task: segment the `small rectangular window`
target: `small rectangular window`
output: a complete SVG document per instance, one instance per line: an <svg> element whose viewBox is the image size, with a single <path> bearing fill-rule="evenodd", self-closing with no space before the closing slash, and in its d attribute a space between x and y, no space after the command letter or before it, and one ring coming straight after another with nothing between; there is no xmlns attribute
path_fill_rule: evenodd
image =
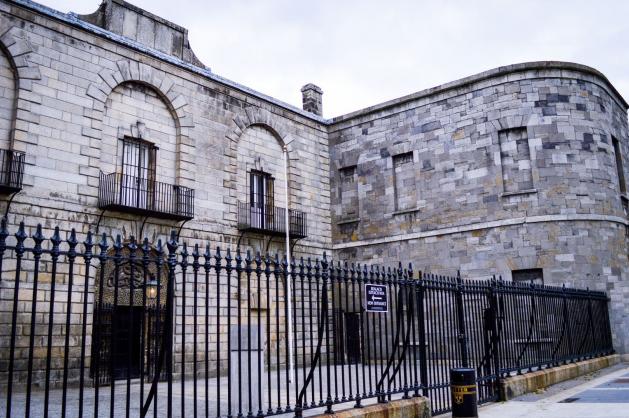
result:
<svg viewBox="0 0 629 418"><path fill-rule="evenodd" d="M539 268L529 269L512 270L512 282L526 282L536 284L540 284L540 285L544 283L543 276L543 269Z"/></svg>
<svg viewBox="0 0 629 418"><path fill-rule="evenodd" d="M347 167L343 168L340 170L342 182L344 184L352 184L355 182L356 166L350 166L352 167Z"/></svg>
<svg viewBox="0 0 629 418"><path fill-rule="evenodd" d="M621 193L626 194L626 185L625 181L623 165L621 149L619 141L614 137L612 135L612 140L614 149L616 164L617 173L619 184L619 189Z"/></svg>
<svg viewBox="0 0 629 418"><path fill-rule="evenodd" d="M340 219L346 220L358 218L359 213L357 167L355 165L342 168L339 170L340 178L340 183L339 192L341 207Z"/></svg>
<svg viewBox="0 0 629 418"><path fill-rule="evenodd" d="M408 210L416 208L417 204L417 193L415 177L415 170L413 164L413 151L393 156L393 178L394 188L395 210L400 211Z"/></svg>
<svg viewBox="0 0 629 418"><path fill-rule="evenodd" d="M552 315L544 310L539 308L537 304L533 303L532 299L526 297L520 299L518 309L521 316L514 325L517 337L516 344L531 344L535 345L546 344L549 342L550 332L549 324L552 324ZM544 285L543 273L543 269L538 268L528 269L512 270L512 282L540 285ZM535 326L531 327L532 322Z"/></svg>
<svg viewBox="0 0 629 418"><path fill-rule="evenodd" d="M504 130L499 132L499 138L501 155L503 182L505 192L518 192L533 189L533 184L528 136L526 128L516 128Z"/></svg>

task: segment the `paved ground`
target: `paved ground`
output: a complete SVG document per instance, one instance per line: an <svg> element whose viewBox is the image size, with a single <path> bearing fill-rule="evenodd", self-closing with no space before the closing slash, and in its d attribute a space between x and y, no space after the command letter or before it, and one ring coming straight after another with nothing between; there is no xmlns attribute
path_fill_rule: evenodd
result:
<svg viewBox="0 0 629 418"><path fill-rule="evenodd" d="M479 417L484 418L629 418L629 366L622 364L606 370L556 385L541 393L525 395L508 402L495 403L484 406L479 409ZM450 414L440 416L446 418Z"/></svg>
<svg viewBox="0 0 629 418"><path fill-rule="evenodd" d="M172 389L173 395L172 408L174 417L206 417L206 406L209 417L227 416L229 402L227 394L228 381L226 377L208 379L208 396L205 396L205 379L192 380L188 378L182 387L181 381L173 381ZM128 408L130 417L139 417L141 406L140 397L141 383L135 379L130 382L128 396L126 380L117 380L114 389L114 402L111 404L111 386L101 386L98 396L98 417L110 417L112 408L114 417L124 417ZM356 387L367 391L375 389L377 379L384 366L380 365L361 367L351 366L351 382L349 365L332 367L330 382L333 396L337 386L339 398L356 394ZM265 413L270 409L277 412L278 404L283 407L295 404L297 388L296 383L287 384L285 370L281 370L279 377L277 371L271 371L271 399L269 404L267 387L268 381L264 378L260 393L257 386L251 385L252 409L253 417L258 413L258 396L262 396L262 408ZM308 389L305 400L310 406L313 398L325 400L327 395L327 369L324 365L314 373L313 382ZM153 401L149 416L165 417L167 409L167 384L162 381L158 386L157 404ZM44 409L44 393L41 388L33 387L30 413L31 417L42 417ZM68 389L66 412L68 417L79 417L79 390L73 387ZM22 390L17 390L12 397L12 417L25 417L26 393ZM49 409L49 417L61 417L62 401L62 390L55 389L50 392ZM95 392L93 387L85 388L82 415L86 417L94 417ZM244 417L248 416L248 376L243 376L241 384L242 396L241 410ZM238 390L235 378L232 389L231 414L237 417L239 408ZM0 390L0 417L6 417L6 397L4 392ZM315 407L304 412L305 417L323 412L325 408ZM335 411L350 408L356 403L354 401L333 406ZM300 387L304 375L308 370L298 368ZM375 403L376 398L362 400L364 405ZM148 392L150 385L144 384L144 398ZM294 412L278 415L285 417L294 417ZM392 399L402 398L402 394L396 394ZM182 400L185 406L183 414L181 408ZM370 372L362 380L364 371ZM193 396L196 382L197 396ZM402 384L402 373L397 383ZM197 411L195 416L194 406L196 402ZM336 382L333 376L336 368ZM254 381L259 380L252 376ZM345 378L343 383L341 376Z"/></svg>

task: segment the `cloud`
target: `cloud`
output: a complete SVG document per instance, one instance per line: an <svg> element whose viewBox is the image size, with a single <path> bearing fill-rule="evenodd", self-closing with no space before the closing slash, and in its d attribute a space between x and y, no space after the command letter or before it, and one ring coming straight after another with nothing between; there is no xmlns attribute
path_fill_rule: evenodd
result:
<svg viewBox="0 0 629 418"><path fill-rule="evenodd" d="M311 81L324 89L324 112L326 117L336 116L387 100L503 65L526 61L553 60L573 61L591 66L603 72L623 95L629 99L629 26L625 21L629 11L629 2L621 1L460 1L341 1L325 0L304 2L283 0L210 2L199 0L134 0L136 5L188 28L191 44L198 57L216 73L299 107L301 100L300 87ZM64 11L88 13L97 9L98 1L44 0L46 5Z"/></svg>

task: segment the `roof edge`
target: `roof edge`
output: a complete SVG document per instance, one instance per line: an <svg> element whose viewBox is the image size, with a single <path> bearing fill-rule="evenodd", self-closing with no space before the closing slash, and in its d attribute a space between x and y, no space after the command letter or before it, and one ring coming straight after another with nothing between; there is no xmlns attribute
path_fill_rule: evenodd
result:
<svg viewBox="0 0 629 418"><path fill-rule="evenodd" d="M601 79L615 96L619 103L627 110L629 105L618 91L603 73L591 67L581 64L571 62L557 61L535 61L508 65L495 68L473 75L439 85L371 106L329 119L327 120L331 124L335 124L406 103L415 100L436 95L446 91L456 89L482 81L511 73L515 73L533 70L567 70L580 72L589 74Z"/></svg>
<svg viewBox="0 0 629 418"><path fill-rule="evenodd" d="M67 14L30 0L11 0L16 5L44 15L70 25L84 30L95 35L106 38L113 42L120 44L135 50L184 69L213 81L234 89L294 113L309 120L325 125L330 125L330 120L316 115L260 92L218 75L212 72L207 68L203 68L184 61L178 58L141 44L127 37L122 36L85 21L80 18L78 14L71 12Z"/></svg>

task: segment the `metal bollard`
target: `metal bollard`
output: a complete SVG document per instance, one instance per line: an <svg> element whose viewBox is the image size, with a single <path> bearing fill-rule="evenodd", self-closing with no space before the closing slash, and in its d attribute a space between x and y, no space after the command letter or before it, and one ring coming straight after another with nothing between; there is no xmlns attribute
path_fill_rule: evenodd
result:
<svg viewBox="0 0 629 418"><path fill-rule="evenodd" d="M452 407L452 418L478 418L477 397L477 388L475 378L475 373L474 369L468 368L456 368L450 370Z"/></svg>

